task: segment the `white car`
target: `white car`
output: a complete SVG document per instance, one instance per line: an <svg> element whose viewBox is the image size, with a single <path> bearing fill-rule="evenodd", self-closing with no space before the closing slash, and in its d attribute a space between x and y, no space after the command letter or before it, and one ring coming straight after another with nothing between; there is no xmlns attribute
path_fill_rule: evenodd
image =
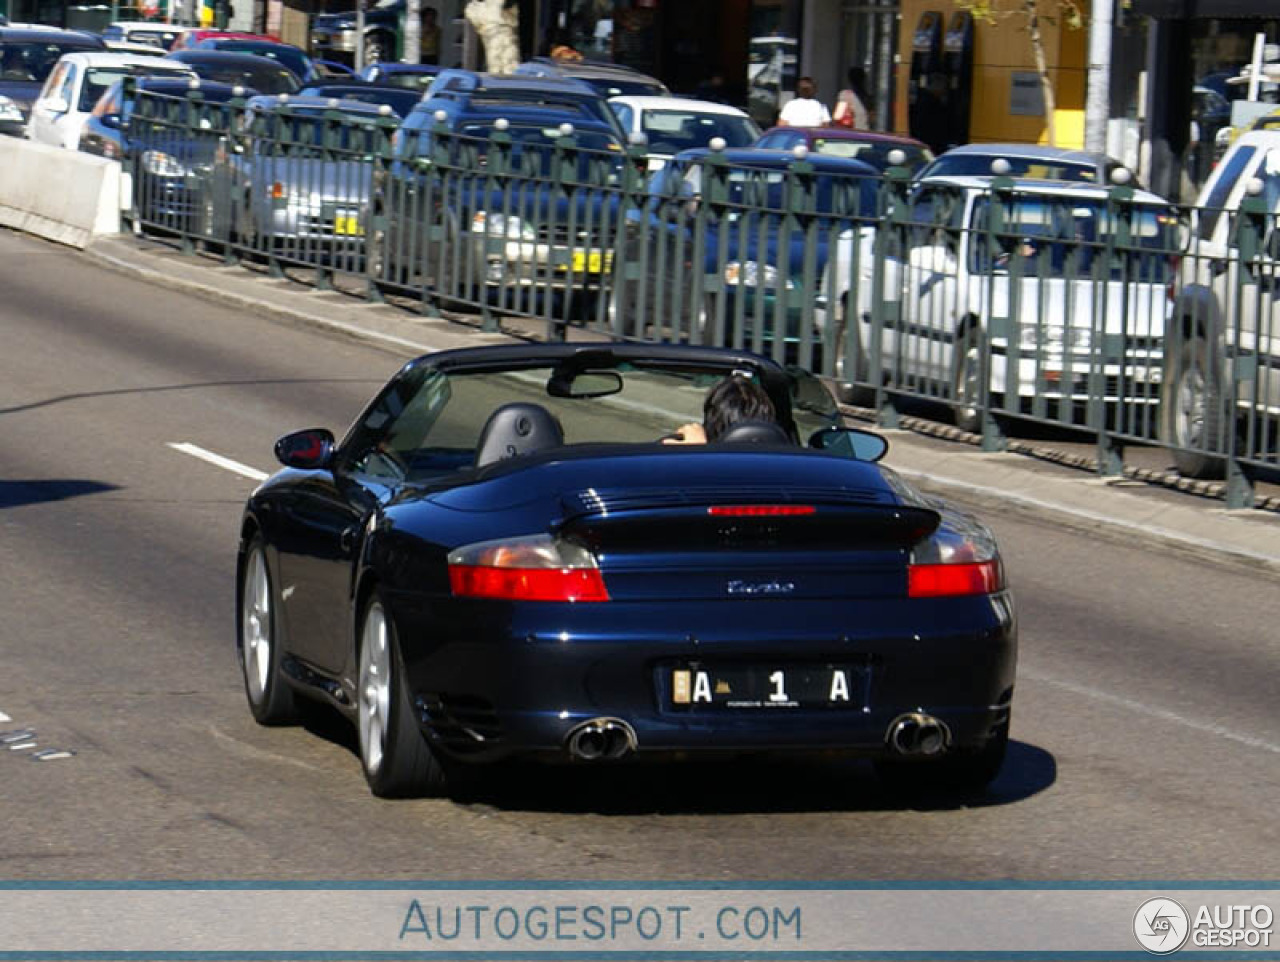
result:
<svg viewBox="0 0 1280 962"><path fill-rule="evenodd" d="M189 28L179 25L153 21L117 21L112 23L102 31L102 38L109 44L113 41L124 41L152 45L167 51L171 49L178 38L185 34Z"/></svg>
<svg viewBox="0 0 1280 962"><path fill-rule="evenodd" d="M1134 191L1132 207L1110 209L1106 190L1086 184L1021 180L1001 205L1003 226L994 225L991 178L955 177L919 182L909 196L908 222L887 249L880 304L874 304L875 230L846 231L838 241L834 267L827 275L835 293L820 299L815 319L820 332L834 328L834 345L850 344L856 370L836 369L847 396L854 394L850 382L876 382L953 402L957 424L970 432L981 429L983 381L1012 410L1062 417L1056 405L1081 405L1099 388L1109 402L1143 403L1150 410L1159 401L1164 326L1180 247L1178 217L1169 203L1146 191ZM872 373L878 355L880 371Z"/></svg>
<svg viewBox="0 0 1280 962"><path fill-rule="evenodd" d="M608 102L629 137L643 135L647 143L650 171L661 169L675 154L687 149L707 147L713 138L723 138L727 148L750 146L761 134L759 127L745 112L725 104L678 97L646 96L626 96L611 97Z"/></svg>
<svg viewBox="0 0 1280 962"><path fill-rule="evenodd" d="M1280 256L1280 236L1275 215L1280 209L1280 130L1254 130L1241 135L1215 167L1197 199L1192 226L1195 238L1181 265L1181 285L1169 325L1167 347L1168 370L1161 423L1163 441L1170 445L1179 472L1190 477L1221 476L1233 433L1236 456L1274 463L1280 453ZM1253 239L1259 246L1251 257L1243 247L1241 207L1252 191L1266 212Z"/></svg>
<svg viewBox="0 0 1280 962"><path fill-rule="evenodd" d="M26 132L29 140L74 150L78 148L83 126L98 100L114 83L131 74L142 76L196 76L188 65L155 57L105 52L82 52L63 55L49 75L38 97L33 104Z"/></svg>

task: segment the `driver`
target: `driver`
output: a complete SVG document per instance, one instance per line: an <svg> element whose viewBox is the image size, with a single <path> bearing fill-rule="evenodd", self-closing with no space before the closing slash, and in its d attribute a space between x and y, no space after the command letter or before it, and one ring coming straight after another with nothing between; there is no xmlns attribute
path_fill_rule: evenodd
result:
<svg viewBox="0 0 1280 962"><path fill-rule="evenodd" d="M776 423L777 419L773 403L762 387L753 380L735 373L718 383L709 391L704 403L704 418L702 423L691 422L680 427L673 436L662 439L664 444L703 444L719 440L729 428L742 421L754 420Z"/></svg>

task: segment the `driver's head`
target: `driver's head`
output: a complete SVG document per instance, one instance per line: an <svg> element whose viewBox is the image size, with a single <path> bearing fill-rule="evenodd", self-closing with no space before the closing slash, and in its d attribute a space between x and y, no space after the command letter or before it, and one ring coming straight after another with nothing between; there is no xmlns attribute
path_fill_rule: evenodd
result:
<svg viewBox="0 0 1280 962"><path fill-rule="evenodd" d="M704 428L709 442L715 442L732 426L742 421L755 420L776 423L776 414L773 403L766 392L754 381L738 375L734 375L723 380L709 391L704 403Z"/></svg>

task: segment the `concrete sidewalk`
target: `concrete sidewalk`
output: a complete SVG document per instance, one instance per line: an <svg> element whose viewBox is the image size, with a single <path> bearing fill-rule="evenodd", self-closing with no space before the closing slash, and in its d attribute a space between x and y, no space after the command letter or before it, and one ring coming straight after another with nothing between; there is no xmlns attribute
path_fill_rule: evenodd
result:
<svg viewBox="0 0 1280 962"><path fill-rule="evenodd" d="M1130 544L1140 540L1200 556L1280 574L1280 514L1260 510L1228 511L1217 501L1129 479L1100 479L1090 473L1020 454L982 452L969 445L900 430L884 432L892 443L886 462L925 489L989 509L1024 513ZM318 291L292 280L281 280L239 267L229 267L212 258L187 256L161 243L123 235L95 240L85 255L106 267L154 283L283 321L312 326L379 346L402 357L439 350L536 338L541 331L505 323L502 332L487 333L463 319L426 318L396 306L366 303L347 294Z"/></svg>

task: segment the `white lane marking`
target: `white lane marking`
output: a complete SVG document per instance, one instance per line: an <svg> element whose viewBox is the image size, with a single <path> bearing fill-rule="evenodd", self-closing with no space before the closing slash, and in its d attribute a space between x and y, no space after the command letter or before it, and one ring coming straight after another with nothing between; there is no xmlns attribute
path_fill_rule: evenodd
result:
<svg viewBox="0 0 1280 962"><path fill-rule="evenodd" d="M0 723L10 722L12 720L11 717L6 714L2 711L0 711Z"/></svg>
<svg viewBox="0 0 1280 962"><path fill-rule="evenodd" d="M1158 719L1175 723L1202 733L1214 735L1254 749L1280 754L1280 745L1263 739L1241 733L1224 726L1187 717L1172 711L1153 706L1087 686L1080 685L1020 668L1018 673L1021 677L1048 685L1079 696L1090 698Z"/></svg>
<svg viewBox="0 0 1280 962"><path fill-rule="evenodd" d="M289 756L258 748L223 732L213 725L209 725L208 730L215 740L222 743L230 750L245 756L274 764L281 762L313 772L323 772L322 768Z"/></svg>
<svg viewBox="0 0 1280 962"><path fill-rule="evenodd" d="M167 446L175 450L207 462L223 469L255 481L262 481L268 478L268 474L252 467L210 451L188 442L167 442Z"/></svg>

